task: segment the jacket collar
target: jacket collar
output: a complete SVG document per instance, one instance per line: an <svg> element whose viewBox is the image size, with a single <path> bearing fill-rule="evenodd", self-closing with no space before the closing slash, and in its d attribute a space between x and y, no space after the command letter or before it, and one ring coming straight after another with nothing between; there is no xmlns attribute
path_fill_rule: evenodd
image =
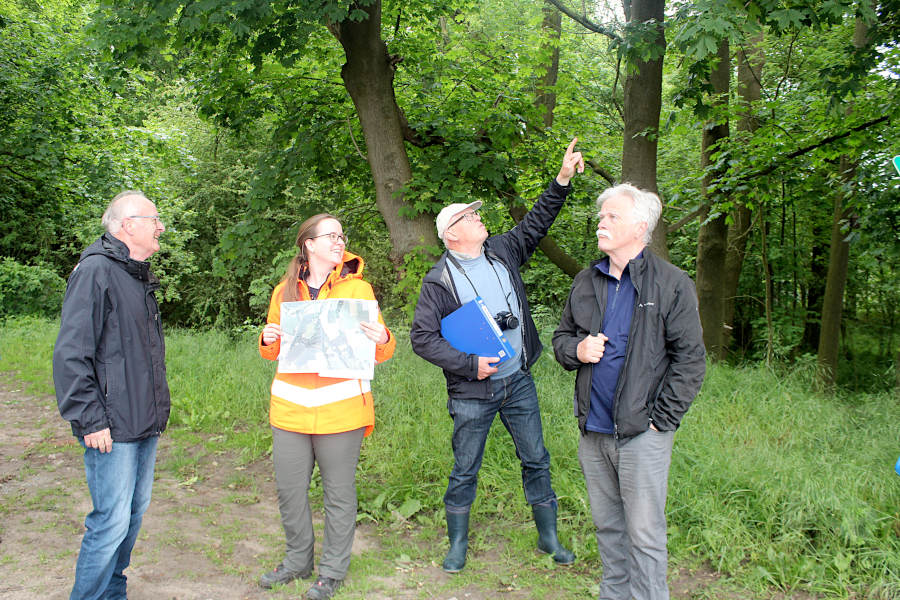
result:
<svg viewBox="0 0 900 600"><path fill-rule="evenodd" d="M649 246L645 246L639 256L633 259L628 262L628 267L630 278L638 293L640 295L643 279L651 261L656 259ZM609 257L605 256L591 262L590 267L593 274L596 278L602 276L598 267L603 261L607 261Z"/></svg>
<svg viewBox="0 0 900 600"><path fill-rule="evenodd" d="M159 280L150 270L150 263L146 261L139 261L131 258L129 249L125 243L107 232L92 244L81 254L80 261L91 255L101 255L113 261L134 278L158 286Z"/></svg>
<svg viewBox="0 0 900 600"><path fill-rule="evenodd" d="M340 282L355 279L362 279L362 275L364 268L364 262L362 258L345 250L340 264L336 265L329 274L319 289L322 290L329 289ZM300 275L298 282L300 290L301 299L309 299L308 285L305 281L305 270Z"/></svg>
<svg viewBox="0 0 900 600"><path fill-rule="evenodd" d="M628 268L633 278L636 274L643 274L647 267L650 258L653 254L649 246L645 246L639 255L628 262ZM590 267L596 271L599 264L609 260L608 256L604 255L600 258L596 259L590 263ZM605 271L608 272L608 265Z"/></svg>

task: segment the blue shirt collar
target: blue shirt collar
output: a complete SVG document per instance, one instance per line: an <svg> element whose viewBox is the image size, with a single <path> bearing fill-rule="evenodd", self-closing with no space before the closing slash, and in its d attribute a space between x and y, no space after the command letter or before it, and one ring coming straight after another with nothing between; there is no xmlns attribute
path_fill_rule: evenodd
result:
<svg viewBox="0 0 900 600"><path fill-rule="evenodd" d="M610 260L608 256L606 256L598 262L595 266L596 269L608 277L615 279L615 277L611 275L609 270ZM632 261L635 261L643 258L644 250L642 249L640 253L631 260L625 267L622 274L622 278L629 277L630 279L630 266Z"/></svg>

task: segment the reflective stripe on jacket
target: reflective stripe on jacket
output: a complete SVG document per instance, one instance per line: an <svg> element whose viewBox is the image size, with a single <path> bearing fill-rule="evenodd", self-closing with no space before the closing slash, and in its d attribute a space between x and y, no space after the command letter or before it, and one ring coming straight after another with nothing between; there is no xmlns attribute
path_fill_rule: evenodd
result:
<svg viewBox="0 0 900 600"><path fill-rule="evenodd" d="M276 373L271 387L270 414L270 425L284 430L310 434L339 433L365 427L367 437L374 429L374 404L369 380L322 377L314 373ZM317 299L338 298L375 299L371 285L361 278L364 265L362 258L345 251L342 264L335 268L320 289ZM280 323L281 305L285 282L281 282L273 291L268 314L268 323ZM385 361L393 355L396 343L394 336L388 329L389 340L386 344L376 345L375 356L376 364ZM265 347L261 334L258 340L261 357L276 361L280 350L280 340ZM311 301L307 284L301 279L299 283L300 301ZM379 313L379 322L384 323Z"/></svg>

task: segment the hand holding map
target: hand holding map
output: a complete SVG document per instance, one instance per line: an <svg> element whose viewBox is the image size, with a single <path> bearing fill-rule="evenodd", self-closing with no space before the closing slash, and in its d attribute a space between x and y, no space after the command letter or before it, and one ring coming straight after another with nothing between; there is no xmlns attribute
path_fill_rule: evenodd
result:
<svg viewBox="0 0 900 600"><path fill-rule="evenodd" d="M317 373L324 377L372 379L374 374L376 335L379 340L387 336L386 330L378 321L377 301L371 300L346 299L325 299L312 302L285 302L281 304L281 345L278 360L278 373Z"/></svg>

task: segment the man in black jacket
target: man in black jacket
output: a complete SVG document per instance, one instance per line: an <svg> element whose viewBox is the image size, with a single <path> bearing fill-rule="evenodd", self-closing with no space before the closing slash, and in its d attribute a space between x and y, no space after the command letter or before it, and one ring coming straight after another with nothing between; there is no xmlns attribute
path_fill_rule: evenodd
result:
<svg viewBox="0 0 900 600"><path fill-rule="evenodd" d="M662 210L657 195L624 184L608 189L599 198L598 248L608 255L577 274L553 342L556 359L568 370L578 369L575 386L575 411L581 433L579 459L586 482L603 568L599 599L608 600L663 600L668 599L665 501L674 432L700 388L705 372L705 353L694 285L686 273L654 255L646 246Z"/></svg>
<svg viewBox="0 0 900 600"><path fill-rule="evenodd" d="M71 600L126 597L126 568L146 510L150 503L158 437L166 426L171 406L164 361L165 349L155 292L160 287L157 279L150 271L147 259L159 249L158 236L165 230L155 206L141 192L127 191L115 196L101 219L107 232L85 250L69 279L62 310L60 331L53 352L53 374L59 410L84 448L85 472L94 510L85 519L86 530L78 557Z"/></svg>
<svg viewBox="0 0 900 600"><path fill-rule="evenodd" d="M450 549L442 565L451 574L462 570L466 559L470 508L476 496L477 478L488 433L497 412L513 439L521 465L526 500L531 504L539 534L538 549L551 555L558 564L572 564L575 555L558 542L556 523L557 501L550 482L549 454L544 446L538 400L530 369L543 349L531 316L519 268L526 263L555 220L568 193L570 179L585 167L581 153L574 150L577 138L567 148L559 174L519 224L504 234L490 237L476 212L482 202L445 206L436 219L437 232L447 249L423 280L410 334L413 349L418 355L443 369L447 384L449 412L454 422L453 440L454 464L444 498ZM516 355L503 363L498 356L480 356L455 349L441 334L441 319L476 297L482 297L492 315L500 315L499 322Z"/></svg>

